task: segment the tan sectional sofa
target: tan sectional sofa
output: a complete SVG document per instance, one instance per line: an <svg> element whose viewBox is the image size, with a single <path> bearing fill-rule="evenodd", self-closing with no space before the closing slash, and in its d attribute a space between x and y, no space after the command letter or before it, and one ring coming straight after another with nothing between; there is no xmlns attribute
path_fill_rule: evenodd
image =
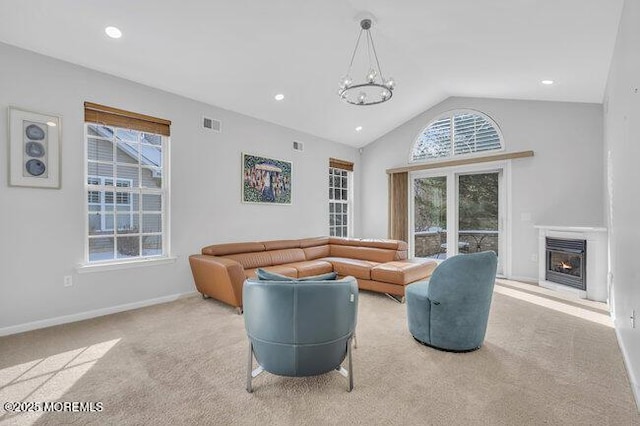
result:
<svg viewBox="0 0 640 426"><path fill-rule="evenodd" d="M404 297L406 285L429 277L437 264L432 260L417 259L407 260L407 245L404 241L355 239L331 237L319 237L296 240L280 240L256 242L217 244L205 247L199 255L192 255L189 259L197 290L204 296L209 296L242 310L242 285L246 278L254 277L257 268L261 268L284 275L299 278L335 271L339 276L351 275L357 279L359 288L388 294L400 299Z"/></svg>

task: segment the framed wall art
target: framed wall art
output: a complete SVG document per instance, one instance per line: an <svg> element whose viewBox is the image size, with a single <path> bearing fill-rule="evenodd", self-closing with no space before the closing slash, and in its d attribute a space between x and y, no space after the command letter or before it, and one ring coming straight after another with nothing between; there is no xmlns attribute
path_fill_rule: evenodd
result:
<svg viewBox="0 0 640 426"><path fill-rule="evenodd" d="M9 148L9 185L14 186L49 188L60 189L60 171L61 116L31 112L12 107L8 107Z"/></svg>
<svg viewBox="0 0 640 426"><path fill-rule="evenodd" d="M269 158L250 154L242 153L242 201L246 203L259 203L289 205L291 204L292 183L292 163L288 161Z"/></svg>

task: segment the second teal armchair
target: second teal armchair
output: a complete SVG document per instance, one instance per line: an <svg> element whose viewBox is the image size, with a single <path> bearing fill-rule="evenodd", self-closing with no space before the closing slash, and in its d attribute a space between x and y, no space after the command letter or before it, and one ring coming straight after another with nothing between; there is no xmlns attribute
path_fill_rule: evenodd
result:
<svg viewBox="0 0 640 426"><path fill-rule="evenodd" d="M497 256L493 251L454 256L444 261L436 268L428 281L411 284L406 287L406 301L409 331L417 341L437 349L455 352L466 352L478 349L484 341L497 269Z"/></svg>

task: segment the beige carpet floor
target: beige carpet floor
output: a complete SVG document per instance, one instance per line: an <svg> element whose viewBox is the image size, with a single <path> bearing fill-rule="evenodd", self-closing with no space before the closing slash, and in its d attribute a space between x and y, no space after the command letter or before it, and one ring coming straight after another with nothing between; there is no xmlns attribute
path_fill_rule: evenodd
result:
<svg viewBox="0 0 640 426"><path fill-rule="evenodd" d="M411 338L406 325L406 305L398 304L383 295L361 292L358 323L358 347L354 352L355 389L348 394L344 377L336 373L310 378L285 378L264 374L255 379L253 395L244 391L247 345L242 318L223 304L195 296L164 304L80 322L0 338L0 401L72 401L102 403L102 412L33 412L16 414L0 410L0 425L20 424L119 425L207 424L288 425L350 424L579 425L638 425L640 421L614 332L599 304L568 302L556 296L537 291L537 287L505 282L496 287L485 345L476 352L461 354L444 353L418 344Z"/></svg>

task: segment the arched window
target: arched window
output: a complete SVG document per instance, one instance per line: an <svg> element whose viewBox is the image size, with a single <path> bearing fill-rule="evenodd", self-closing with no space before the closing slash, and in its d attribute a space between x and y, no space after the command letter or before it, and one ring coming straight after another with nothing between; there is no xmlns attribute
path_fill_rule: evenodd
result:
<svg viewBox="0 0 640 426"><path fill-rule="evenodd" d="M502 150L504 146L498 126L487 116L477 111L463 110L450 111L445 115L433 121L424 129L419 134L413 146L411 157L411 162L451 157L488 151Z"/></svg>

